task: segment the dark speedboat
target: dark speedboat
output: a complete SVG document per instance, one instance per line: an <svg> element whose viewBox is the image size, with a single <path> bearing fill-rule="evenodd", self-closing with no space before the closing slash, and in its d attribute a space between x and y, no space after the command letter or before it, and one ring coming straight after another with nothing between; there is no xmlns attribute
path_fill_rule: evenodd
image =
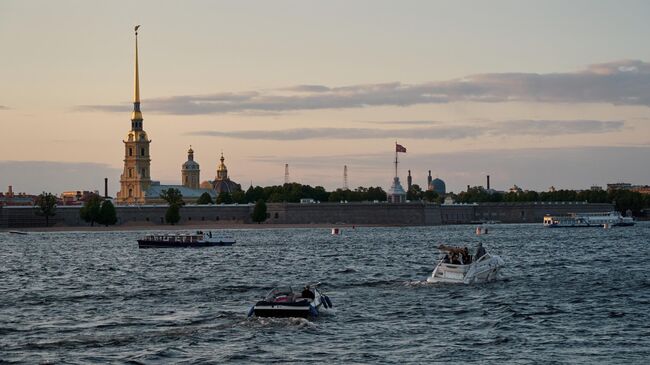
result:
<svg viewBox="0 0 650 365"><path fill-rule="evenodd" d="M231 235L221 234L214 234L211 232L205 232L199 231L194 234L176 234L154 235L148 235L141 239L138 239L139 248L156 248L179 247L199 247L222 246L229 246L234 244L235 240Z"/></svg>
<svg viewBox="0 0 650 365"><path fill-rule="evenodd" d="M260 317L295 317L310 318L318 317L321 305L325 308L332 308L332 303L328 296L322 294L317 287L320 283L307 286L300 292L293 291L291 287L285 287L275 288L263 299L250 308L248 315L249 317L254 315Z"/></svg>

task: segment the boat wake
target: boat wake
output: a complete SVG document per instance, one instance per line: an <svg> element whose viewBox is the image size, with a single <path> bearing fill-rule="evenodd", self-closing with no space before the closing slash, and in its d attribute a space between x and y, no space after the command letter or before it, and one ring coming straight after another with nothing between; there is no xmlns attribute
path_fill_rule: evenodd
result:
<svg viewBox="0 0 650 365"><path fill-rule="evenodd" d="M318 326L313 322L305 318L295 317L282 318L268 317L251 317L241 323L243 325L247 327L276 328L308 329L318 329Z"/></svg>

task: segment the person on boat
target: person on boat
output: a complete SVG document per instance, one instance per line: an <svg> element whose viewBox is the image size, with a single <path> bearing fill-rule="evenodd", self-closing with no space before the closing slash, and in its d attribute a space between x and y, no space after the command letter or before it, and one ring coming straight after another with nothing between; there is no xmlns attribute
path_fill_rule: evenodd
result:
<svg viewBox="0 0 650 365"><path fill-rule="evenodd" d="M471 254L470 256L468 247L465 246L462 251L461 255L462 259L462 263L465 265L471 264Z"/></svg>
<svg viewBox="0 0 650 365"><path fill-rule="evenodd" d="M477 260L486 254L486 250L485 249L482 245L482 242L479 242L477 246L475 257L475 260Z"/></svg>
<svg viewBox="0 0 650 365"><path fill-rule="evenodd" d="M309 285L306 285L303 289L301 296L302 298L313 299L311 300L315 299L315 295L310 289Z"/></svg>

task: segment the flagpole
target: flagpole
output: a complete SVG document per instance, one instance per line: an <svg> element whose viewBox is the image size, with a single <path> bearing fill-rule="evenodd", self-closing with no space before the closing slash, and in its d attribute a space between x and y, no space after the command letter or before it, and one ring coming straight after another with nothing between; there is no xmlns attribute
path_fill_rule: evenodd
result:
<svg viewBox="0 0 650 365"><path fill-rule="evenodd" d="M395 142L395 177L399 176L398 175L398 157L397 146L397 142Z"/></svg>

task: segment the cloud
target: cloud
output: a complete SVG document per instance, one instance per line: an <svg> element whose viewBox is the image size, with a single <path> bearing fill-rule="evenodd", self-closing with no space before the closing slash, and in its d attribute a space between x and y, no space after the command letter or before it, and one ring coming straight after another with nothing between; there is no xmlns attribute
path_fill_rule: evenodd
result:
<svg viewBox="0 0 650 365"><path fill-rule="evenodd" d="M278 130L219 131L200 131L188 133L188 135L221 137L254 140L271 140L284 141L318 139L371 139L400 138L446 140L450 140L498 135L503 136L530 135L551 136L574 134L596 134L620 131L626 124L622 121L574 120L563 121L559 120L513 120L482 125L436 126L420 128L387 129L365 128L301 128Z"/></svg>
<svg viewBox="0 0 650 365"><path fill-rule="evenodd" d="M97 190L103 193L104 178L109 177L109 193L112 194L119 189L119 177L121 170L107 164L88 162L66 162L44 161L6 161L0 161L0 187L13 186L15 192L39 193L45 191L58 194L64 191L75 190Z"/></svg>
<svg viewBox="0 0 650 365"><path fill-rule="evenodd" d="M614 62L590 65L586 69L576 72L539 74L535 73L494 73L471 75L464 78L415 84L405 84L398 82L332 87L321 85L301 85L283 88L257 91L219 93L202 95L185 95L143 100L143 111L179 115L197 115L231 113L268 112L274 113L326 109L360 108L378 106L409 106L419 104L438 104L456 102L486 102L490 103L520 101L524 102L565 103L605 103L619 105L641 105L650 106L650 64L639 60L625 60ZM87 105L76 108L87 111L128 112L131 104L119 105Z"/></svg>
<svg viewBox="0 0 650 365"><path fill-rule="evenodd" d="M426 120L398 120L396 121L361 121L361 123L381 125L435 125L440 124L442 123L438 121Z"/></svg>

